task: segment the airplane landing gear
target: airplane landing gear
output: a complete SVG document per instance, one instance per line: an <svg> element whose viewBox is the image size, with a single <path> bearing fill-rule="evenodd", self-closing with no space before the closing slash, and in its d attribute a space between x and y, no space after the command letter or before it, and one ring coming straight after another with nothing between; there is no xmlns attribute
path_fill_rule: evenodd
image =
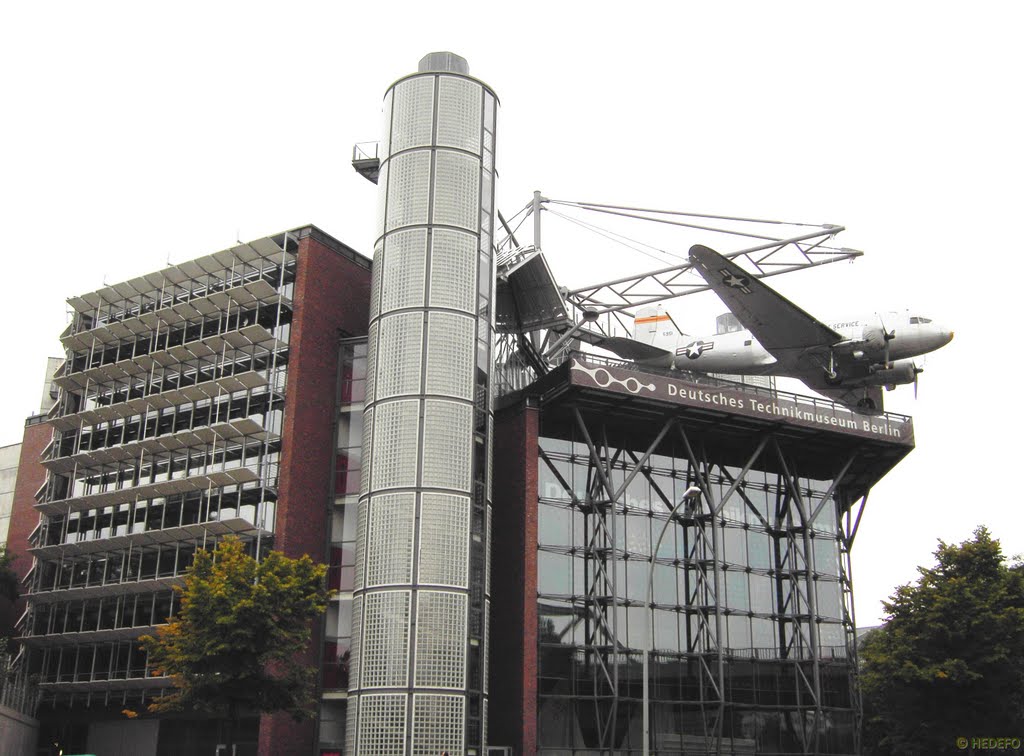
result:
<svg viewBox="0 0 1024 756"><path fill-rule="evenodd" d="M829 357L829 363L824 372L824 379L826 384L830 386L835 386L841 383L842 380L835 368L834 359L834 355L830 350Z"/></svg>

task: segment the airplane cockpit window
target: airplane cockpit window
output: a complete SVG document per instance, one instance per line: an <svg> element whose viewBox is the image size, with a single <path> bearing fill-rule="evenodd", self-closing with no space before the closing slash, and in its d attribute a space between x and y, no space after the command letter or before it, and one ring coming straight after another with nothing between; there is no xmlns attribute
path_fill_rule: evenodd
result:
<svg viewBox="0 0 1024 756"><path fill-rule="evenodd" d="M925 324L933 322L930 318L913 316L910 319L910 324Z"/></svg>
<svg viewBox="0 0 1024 756"><path fill-rule="evenodd" d="M720 314L716 319L716 334L718 335L742 331L744 328L737 317L731 312Z"/></svg>

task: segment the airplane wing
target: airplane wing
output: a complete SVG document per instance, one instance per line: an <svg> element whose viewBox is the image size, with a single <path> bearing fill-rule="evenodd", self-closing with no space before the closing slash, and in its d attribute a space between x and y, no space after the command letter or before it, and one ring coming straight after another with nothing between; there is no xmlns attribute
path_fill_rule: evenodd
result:
<svg viewBox="0 0 1024 756"><path fill-rule="evenodd" d="M842 336L804 311L730 260L711 249L701 245L695 245L690 248L690 260L694 267L742 324L779 362L796 370L798 358L809 349L828 347L842 340Z"/></svg>
<svg viewBox="0 0 1024 756"><path fill-rule="evenodd" d="M572 337L598 347L610 351L624 359L635 361L644 361L669 356L672 352L626 337L619 337L607 336L583 329L579 329Z"/></svg>

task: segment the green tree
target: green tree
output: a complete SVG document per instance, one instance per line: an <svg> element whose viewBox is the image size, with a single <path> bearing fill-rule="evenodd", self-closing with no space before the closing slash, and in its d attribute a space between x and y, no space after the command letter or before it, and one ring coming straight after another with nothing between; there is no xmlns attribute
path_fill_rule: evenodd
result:
<svg viewBox="0 0 1024 756"><path fill-rule="evenodd" d="M325 566L316 564L307 556L295 560L273 550L257 563L236 538L223 539L214 552L200 551L185 576L184 586L175 588L179 596L179 612L152 635L140 639L157 673L170 675L175 688L149 705L150 712L201 710L228 720L227 742L233 744L238 721L244 713L286 711L297 719L311 716L316 670L298 658L311 639L311 621L326 609Z"/></svg>
<svg viewBox="0 0 1024 756"><path fill-rule="evenodd" d="M20 592L20 586L18 577L12 565L16 557L8 552L5 544L0 544L0 596L5 597L13 602L19 598Z"/></svg>
<svg viewBox="0 0 1024 756"><path fill-rule="evenodd" d="M917 584L900 586L885 605L887 623L866 638L861 652L863 667L861 679L865 714L864 737L865 753L902 755L960 753L956 738L1020 736L1024 715L1024 569L1019 562L1008 566L998 543L984 527L977 528L973 538L955 546L939 541L934 568L920 568Z"/></svg>
<svg viewBox="0 0 1024 756"><path fill-rule="evenodd" d="M16 557L7 550L6 545L0 543L0 641L6 649L10 640L15 636L15 628L16 614L14 604L18 599L20 594L20 580L12 565Z"/></svg>

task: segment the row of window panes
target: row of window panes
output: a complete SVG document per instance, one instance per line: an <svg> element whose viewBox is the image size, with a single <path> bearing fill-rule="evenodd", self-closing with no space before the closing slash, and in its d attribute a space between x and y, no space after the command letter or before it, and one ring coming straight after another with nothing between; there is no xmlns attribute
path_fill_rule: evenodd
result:
<svg viewBox="0 0 1024 756"><path fill-rule="evenodd" d="M177 607L176 598L172 590L153 593L131 594L74 601L66 601L51 603L37 603L32 606L30 623L26 629L26 634L31 636L81 632L88 632L151 626L166 623Z"/></svg>
<svg viewBox="0 0 1024 756"><path fill-rule="evenodd" d="M244 439L244 443L232 440L227 446L214 444L159 453L143 452L138 459L124 461L115 471L96 474L86 470L87 477L73 480L66 497L74 497L124 489L215 472L247 468L257 472L264 470L264 480L275 476L279 459L280 441L274 441L267 444L265 454L264 443L256 439Z"/></svg>
<svg viewBox="0 0 1024 756"><path fill-rule="evenodd" d="M619 504L627 510L649 511L666 516L692 482L683 475L641 474L635 476L624 490ZM584 464L572 464L549 457L550 463L540 459L538 471L538 495L545 500L569 502L573 500L586 501L588 487L594 479L595 473ZM781 475L775 484L756 484L742 483L730 497L722 511L722 517L733 521L754 523L774 520L777 496L786 489ZM815 520L814 527L829 532L835 532L835 512L834 501L829 499ZM733 483L726 477L712 475L710 486L712 494L719 500L728 492ZM624 481L628 471L620 468L612 471L609 479L613 488L619 488ZM803 494L805 503L814 511L821 502L822 492L812 492L809 496L805 490ZM568 491L562 481L569 486Z"/></svg>
<svg viewBox="0 0 1024 756"><path fill-rule="evenodd" d="M159 290L127 298L115 303L105 303L96 311L77 315L75 333L109 323L121 321L166 308L259 280L264 280L276 289L294 283L296 263L292 258L285 263L283 278L280 263L262 258L252 263L240 262L233 266L177 284L168 282ZM291 296L291 286L280 292L287 297Z"/></svg>
<svg viewBox="0 0 1024 756"><path fill-rule="evenodd" d="M590 462L589 450L585 442L544 437L540 438L540 447L551 461L581 466L585 472ZM689 467L684 446L676 449L678 456L652 454L641 469L641 478L649 474L654 476L686 480ZM782 489L782 478L776 474L752 468L744 478L741 487L775 491ZM639 459L643 450L634 450L633 457L623 452L610 464L613 478L617 473L621 484L625 471L631 471L635 465L634 458ZM830 482L798 477L797 482L803 496L821 498L821 492L828 488ZM725 466L724 471L710 475L710 483L728 488L741 472L741 468ZM617 450L612 449L613 457Z"/></svg>
<svg viewBox="0 0 1024 756"><path fill-rule="evenodd" d="M340 351L341 366L340 387L340 404L353 403L359 403L365 401L365 388L367 361L367 343L363 342L350 342L342 345Z"/></svg>
<svg viewBox="0 0 1024 756"><path fill-rule="evenodd" d="M249 391L242 391L213 400L207 399L159 409L144 415L138 415L90 426L81 431L75 430L59 433L52 458L64 457L83 451L90 451L197 428L237 419L251 418L262 426L280 429L285 399L279 394L273 397L265 386ZM265 416L271 410L271 418Z"/></svg>
<svg viewBox="0 0 1024 756"><path fill-rule="evenodd" d="M324 664L324 688L347 688L352 630L352 600L348 597L331 602L326 613L326 621Z"/></svg>
<svg viewBox="0 0 1024 756"><path fill-rule="evenodd" d="M697 550L704 541L700 538L698 523L673 523L660 535L666 520L641 514L619 514L614 518L615 547L621 558L634 558L647 563L655 542L661 537L657 555L659 559L681 560L691 558L710 558L709 554ZM718 559L720 563L763 570L775 569L775 542L780 536L770 534L757 525L739 526L721 521L718 526L720 535ZM587 517L596 518L577 508L542 502L538 508L538 545L554 550L583 552L589 542ZM831 533L811 531L813 569L817 574L840 576L840 543ZM610 531L614 524L606 521L606 526Z"/></svg>
<svg viewBox="0 0 1024 756"><path fill-rule="evenodd" d="M653 631L654 647L660 654L675 655L710 652L717 650L715 616L712 607L682 611L670 609L646 610L643 606L619 607L600 611L606 615L607 625L598 624L598 610L587 611L586 605L543 598L539 605L539 642L542 647L551 644L580 647L613 645L609 632L596 632L599 627L615 627L617 647L639 651L649 645L649 634ZM723 647L730 656L755 659L810 658L811 652L803 638L810 637L806 623L798 632L789 619L783 622L771 617L726 612L722 619ZM847 653L844 626L839 620L823 620L816 623L820 656L827 658L845 658Z"/></svg>
<svg viewBox="0 0 1024 756"><path fill-rule="evenodd" d="M333 507L331 519L331 545L329 557L328 588L333 591L352 591L354 586L354 579L357 515L357 505L354 501L351 503Z"/></svg>
<svg viewBox="0 0 1024 756"><path fill-rule="evenodd" d="M273 334L280 318L280 325L291 323L291 311L285 308L279 309L277 305L257 305L249 308L222 312L216 316L196 318L168 327L159 327L132 339L108 345L98 345L93 349L81 350L69 353L64 371L66 375L101 366L138 358L153 353L196 342L253 325L261 325Z"/></svg>
<svg viewBox="0 0 1024 756"><path fill-rule="evenodd" d="M680 671L678 690L671 695L652 697L650 708L650 731L652 754L707 753L708 732L713 730L720 715L722 728L721 753L778 755L808 752L802 731L794 727L794 721L803 722L814 715L806 709L798 709L794 702L793 681L786 680L776 694L757 700L758 705L731 701L721 716L716 707L708 707L706 701L717 694L707 686L701 691L698 677L691 672L686 676ZM604 722L595 713L595 700L589 697L566 698L563 690L569 686L542 686L538 702L538 753L542 756L587 756L600 751L599 728ZM854 754L855 713L849 703L839 708L829 706L817 729L817 754ZM617 752L636 754L641 752L640 700L633 703L620 702L619 709L631 713L632 720L626 719L617 722ZM849 668L843 667L844 685L849 690ZM716 739L711 741L714 752ZM844 700L840 694L834 700Z"/></svg>
<svg viewBox="0 0 1024 756"><path fill-rule="evenodd" d="M90 382L84 391L79 389L61 392L59 414L62 416L119 404L130 400L143 398L249 372L265 372L272 366L279 370L288 364L288 349L281 349L275 354L263 347L251 345L235 349L228 349L218 355L192 359L165 366L155 365L147 372L116 380L100 382Z"/></svg>
<svg viewBox="0 0 1024 756"><path fill-rule="evenodd" d="M760 703L766 706L776 706L783 702L793 703L793 671L788 659L781 659L777 653L773 656L756 655L732 657L724 669L726 699L734 704ZM710 684L709 680L695 673L692 657L685 654L669 654L658 652L649 655L650 698L656 701L701 701L700 686ZM585 649L558 645L542 644L539 649L539 677L548 691L562 685L562 692L594 688L593 667L587 663L589 654ZM820 678L823 706L850 707L850 667L846 664L831 664L821 668ZM635 679L642 664L642 652L632 651L607 660L609 664L619 663L621 679ZM630 686L620 688L620 698L627 701L640 699L640 691ZM846 656L827 656L830 661L847 661ZM603 691L600 679L597 686L599 692L609 692L606 687Z"/></svg>
<svg viewBox="0 0 1024 756"><path fill-rule="evenodd" d="M770 615L778 612L778 592L789 593L794 583L800 583L803 590L802 577L792 578L783 572L777 577L740 569L724 569L720 572L719 603L730 610ZM699 587L712 584L711 567L707 564L701 568L699 556L690 563L684 562L679 567L668 564L656 564L653 575L653 600L658 606L683 608L695 605L708 605L714 603L712 595L700 595ZM538 553L538 593L551 598L582 597L588 594L588 582L596 578L596 566L593 560L542 549ZM620 601L647 602L650 562L646 560L616 560L614 567L617 597ZM841 586L836 578L818 575L812 581L816 591L818 616L838 619L843 616ZM610 583L604 590L610 600Z"/></svg>
<svg viewBox="0 0 1024 756"><path fill-rule="evenodd" d="M199 547L189 542L156 546L146 546L119 553L90 555L38 563L33 578L32 594L59 590L106 586L162 578L170 578L182 575L191 564Z"/></svg>
<svg viewBox="0 0 1024 756"><path fill-rule="evenodd" d="M596 473L589 466L586 459L573 463L545 452L538 461L538 495L544 501L569 503L574 500L586 502L588 486L593 482ZM673 507L692 482L684 472L680 474L637 474L622 493L619 503L626 511L659 514L667 517ZM732 522L755 524L774 521L778 497L787 490L781 474L773 483L755 483L745 482L731 495L722 511L722 517ZM814 521L814 527L823 532L836 533L836 513L834 500L828 499ZM732 486L732 481L725 475L711 475L709 484L713 496L719 501ZM815 481L818 492L810 488L803 489L804 502L813 512L821 502L827 482ZM612 469L609 480L612 487L617 490L625 481L629 467L618 465Z"/></svg>
<svg viewBox="0 0 1024 756"><path fill-rule="evenodd" d="M337 449L335 463L335 473L334 492L336 496L359 493L361 481L363 422L362 408L357 405L346 405L338 415L337 438Z"/></svg>
<svg viewBox="0 0 1024 756"><path fill-rule="evenodd" d="M123 641L122 642L46 648L34 651L31 667L41 683L80 682L145 678L151 676L146 653L137 642Z"/></svg>
<svg viewBox="0 0 1024 756"><path fill-rule="evenodd" d="M194 491L71 514L66 517L49 517L42 524L35 545L42 546L75 543L130 535L158 530L238 518L257 524L261 502L265 521L268 525L274 522L275 494L255 481L240 485L235 485L203 491Z"/></svg>

